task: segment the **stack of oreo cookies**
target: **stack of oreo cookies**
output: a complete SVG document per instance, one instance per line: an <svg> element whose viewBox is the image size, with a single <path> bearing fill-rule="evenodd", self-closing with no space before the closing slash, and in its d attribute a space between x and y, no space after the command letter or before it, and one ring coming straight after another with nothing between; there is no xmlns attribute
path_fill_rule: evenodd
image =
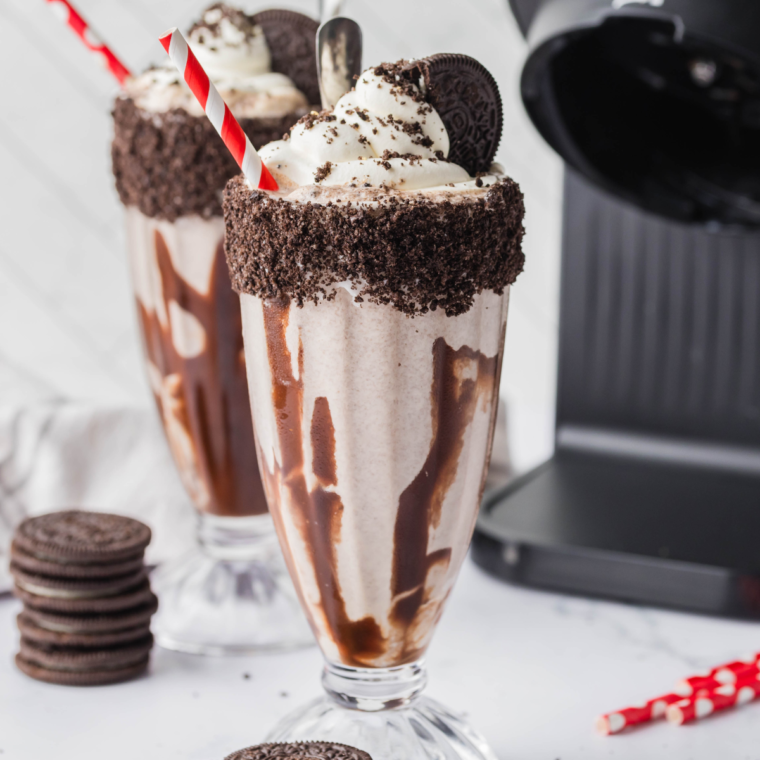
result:
<svg viewBox="0 0 760 760"><path fill-rule="evenodd" d="M73 510L52 513L24 520L18 527L11 548L11 571L15 580L15 593L25 604L17 619L22 641L15 661L20 670L35 679L65 685L98 685L126 680L141 674L147 667L153 642L149 622L157 607L157 599L151 591L144 560L144 552L151 539L151 530L141 522L118 515Z"/></svg>

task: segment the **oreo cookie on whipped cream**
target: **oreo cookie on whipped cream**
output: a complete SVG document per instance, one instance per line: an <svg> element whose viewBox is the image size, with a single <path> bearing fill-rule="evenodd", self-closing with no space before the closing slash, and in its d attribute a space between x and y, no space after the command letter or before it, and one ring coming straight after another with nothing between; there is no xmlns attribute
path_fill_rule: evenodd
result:
<svg viewBox="0 0 760 760"><path fill-rule="evenodd" d="M395 64L382 64L375 70L383 73L384 78L397 86L406 81L421 88L424 92L423 100L439 114L448 133L450 142L447 160L463 167L472 175L488 171L495 157L501 138L503 126L503 110L498 85L488 70L473 58L459 54L438 54L423 59Z"/></svg>

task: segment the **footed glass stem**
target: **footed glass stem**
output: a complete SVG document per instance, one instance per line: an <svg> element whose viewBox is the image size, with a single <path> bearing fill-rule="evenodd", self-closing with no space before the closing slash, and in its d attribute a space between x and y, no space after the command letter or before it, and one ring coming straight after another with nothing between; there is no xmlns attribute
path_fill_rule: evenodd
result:
<svg viewBox="0 0 760 760"><path fill-rule="evenodd" d="M483 738L460 718L435 701L420 695L426 684L426 672L422 661L396 668L380 669L363 669L327 664L323 674L322 682L327 694L286 716L267 738L269 742L298 741L331 741L350 745L368 752L374 760L497 760Z"/></svg>
<svg viewBox="0 0 760 760"><path fill-rule="evenodd" d="M245 654L302 647L313 644L314 640L299 604L280 551L271 518L268 514L249 517L220 517L202 514L199 518L197 547L180 558L159 567L151 577L152 586L159 599L159 610L153 619L152 628L157 643L166 648L194 654L214 655Z"/></svg>

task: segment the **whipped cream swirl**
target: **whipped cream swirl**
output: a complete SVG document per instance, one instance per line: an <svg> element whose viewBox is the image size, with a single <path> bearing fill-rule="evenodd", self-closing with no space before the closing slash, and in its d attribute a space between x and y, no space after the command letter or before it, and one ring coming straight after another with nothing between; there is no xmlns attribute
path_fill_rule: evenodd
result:
<svg viewBox="0 0 760 760"><path fill-rule="evenodd" d="M200 21L195 24L188 35L188 41L198 60L212 80L220 83L229 78L245 81L246 78L271 72L271 56L263 31L244 12L221 6L213 6L205 11Z"/></svg>
<svg viewBox="0 0 760 760"><path fill-rule="evenodd" d="M342 96L332 112L312 113L293 127L288 138L268 144L260 152L261 158L274 175L283 191L305 186L371 188L398 190L458 190L491 186L501 168L494 164L494 174L474 179L463 168L446 160L449 150L449 136L439 115L422 97L424 84L398 87L378 70L368 69L360 76L354 89Z"/></svg>
<svg viewBox="0 0 760 760"><path fill-rule="evenodd" d="M222 4L216 4L207 9L188 34L189 46L235 115L239 117L279 117L305 108L309 103L287 75L271 72L271 54L261 27L255 25L247 14ZM141 109L153 112L163 112L176 108L183 108L194 115L203 115L203 111L169 60L160 65L150 68L127 85L127 93Z"/></svg>

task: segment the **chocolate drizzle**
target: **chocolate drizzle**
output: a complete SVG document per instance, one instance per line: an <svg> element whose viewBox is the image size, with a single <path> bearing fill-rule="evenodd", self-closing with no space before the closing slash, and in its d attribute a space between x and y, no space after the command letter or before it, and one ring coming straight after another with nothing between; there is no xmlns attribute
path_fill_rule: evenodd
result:
<svg viewBox="0 0 760 760"><path fill-rule="evenodd" d="M454 351L442 337L435 340L432 349L433 376L430 394L433 436L424 466L401 495L396 516L393 557L377 556L377 563L392 562L391 596L394 604L386 622L390 630L385 636L380 623L370 615L355 621L348 617L338 575L337 545L351 539L340 535L344 511L336 463L336 439L328 398L316 397L309 430L312 453L311 471L320 483L309 491L305 474L305 443L302 432L305 424L303 373L304 367L303 347L299 337L298 377L293 373L292 356L286 340L290 303L270 300L262 305L280 456L271 473L264 470L274 516L293 578L299 583L279 510L287 509L309 555L320 597L320 613L344 664L371 668L380 658L386 666L416 661L423 654L443 606L440 576L430 577L437 568L449 575L452 548L445 547L429 553L430 537L440 521L443 502L457 475L467 431L479 405L494 418L501 355L489 357L465 345ZM314 614L312 605L304 604L310 614Z"/></svg>
<svg viewBox="0 0 760 760"><path fill-rule="evenodd" d="M311 444L313 455L313 472L323 486L337 486L337 470L335 454L335 433L328 401L326 397L319 397L315 399L315 403L311 426Z"/></svg>
<svg viewBox="0 0 760 760"><path fill-rule="evenodd" d="M286 341L289 303L284 301L270 301L263 304L264 320L273 388L273 401L282 460L271 475L272 482L266 486L273 504L281 508L279 500L280 484L288 489L292 517L310 554L320 595L322 612L327 626L345 664L364 667L385 651L385 644L381 629L371 616L353 622L348 616L337 573L336 546L340 538L343 505L338 494L325 489L322 477L319 485L309 492L305 475L304 444L301 425L304 418L303 397L303 348L299 341L299 368L298 379L293 375L291 354ZM312 421L311 438L319 452L312 463L312 470L321 472L326 481L336 480L334 452L335 446L334 430L327 399L321 397L314 402L316 422ZM278 510L274 508L273 515L283 545L287 547L287 540ZM285 550L294 580L298 577Z"/></svg>
<svg viewBox="0 0 760 760"><path fill-rule="evenodd" d="M456 476L467 428L471 424L478 402L495 409L498 371L497 357L487 357L465 345L455 351L441 337L433 345L433 378L431 392L431 406L433 437L428 455L422 469L401 495L394 533L392 592L395 602L391 617L398 625L414 629L417 617L430 600L427 585L429 573L438 565L447 570L451 557L451 548L444 548L428 553L430 533L439 523L444 499ZM411 641L412 648L404 650L403 661L412 661L422 654Z"/></svg>
<svg viewBox="0 0 760 760"><path fill-rule="evenodd" d="M138 310L147 358L160 374L161 390L153 389L168 439L184 482L199 509L215 514L230 516L245 516L266 513L267 506L256 461L242 340L242 328L238 298L231 290L224 257L222 240L217 245L209 295L200 294L175 270L166 241L157 229L154 233L155 256L161 277L161 298L166 309L168 324L162 324L156 312L150 311L138 300ZM204 330L205 343L199 355L188 358L178 352L172 339L170 301L197 319Z"/></svg>

